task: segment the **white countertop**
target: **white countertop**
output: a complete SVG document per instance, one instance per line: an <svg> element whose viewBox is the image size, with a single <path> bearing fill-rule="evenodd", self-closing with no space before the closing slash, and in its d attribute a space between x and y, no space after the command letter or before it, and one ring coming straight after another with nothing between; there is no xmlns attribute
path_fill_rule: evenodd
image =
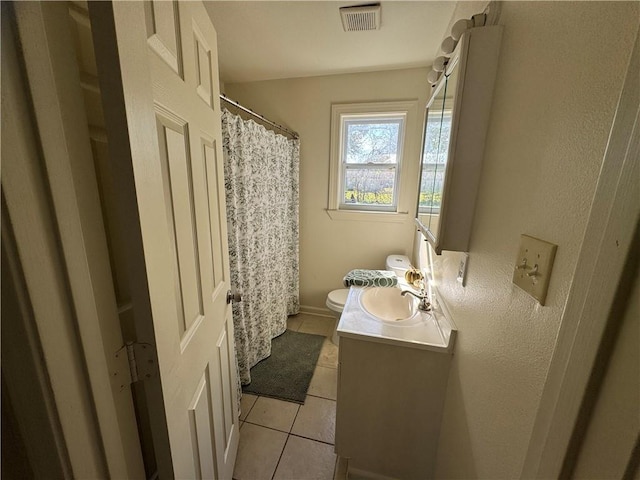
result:
<svg viewBox="0 0 640 480"><path fill-rule="evenodd" d="M409 319L398 322L382 321L366 312L362 307L360 301L360 296L367 289L362 287L351 287L337 330L339 336L409 347L446 353L451 353L455 342L456 330L442 312L438 310L427 312L418 311L414 316Z"/></svg>

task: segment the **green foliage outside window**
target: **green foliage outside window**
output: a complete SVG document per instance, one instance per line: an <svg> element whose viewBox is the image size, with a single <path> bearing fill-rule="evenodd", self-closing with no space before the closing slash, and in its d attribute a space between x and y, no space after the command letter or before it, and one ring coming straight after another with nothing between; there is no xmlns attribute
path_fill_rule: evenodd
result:
<svg viewBox="0 0 640 480"><path fill-rule="evenodd" d="M370 204L385 205L391 205L393 201L393 190L389 188L376 192L352 190L345 191L344 203Z"/></svg>
<svg viewBox="0 0 640 480"><path fill-rule="evenodd" d="M420 192L419 205L421 207L440 207L442 199L442 192Z"/></svg>

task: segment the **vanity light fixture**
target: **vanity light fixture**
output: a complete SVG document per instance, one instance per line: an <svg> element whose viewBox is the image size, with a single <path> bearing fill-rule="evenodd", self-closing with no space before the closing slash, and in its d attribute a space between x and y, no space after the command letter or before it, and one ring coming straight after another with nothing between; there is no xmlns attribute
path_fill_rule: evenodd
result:
<svg viewBox="0 0 640 480"><path fill-rule="evenodd" d="M451 30L451 38L456 41L460 39L463 33L467 30L474 27L474 21L470 19L461 19L454 24Z"/></svg>
<svg viewBox="0 0 640 480"><path fill-rule="evenodd" d="M442 41L440 50L444 55L436 58L432 66L432 70L427 74L427 80L432 87L437 83L448 62L448 57L454 52L458 42L464 33L466 31L472 28L493 25L497 23L500 13L500 2L494 0L489 3L483 12L472 16L472 19L461 19L454 23L451 29L450 35Z"/></svg>

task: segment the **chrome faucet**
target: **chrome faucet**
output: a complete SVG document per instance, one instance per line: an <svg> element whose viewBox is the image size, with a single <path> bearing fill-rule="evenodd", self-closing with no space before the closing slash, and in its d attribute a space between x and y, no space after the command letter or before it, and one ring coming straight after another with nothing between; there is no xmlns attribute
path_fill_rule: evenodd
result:
<svg viewBox="0 0 640 480"><path fill-rule="evenodd" d="M409 294L421 300L417 308L422 311L431 311L431 304L428 300L428 296L424 290L418 294L412 291L408 290L404 290L401 292L401 296L406 296L404 295Z"/></svg>

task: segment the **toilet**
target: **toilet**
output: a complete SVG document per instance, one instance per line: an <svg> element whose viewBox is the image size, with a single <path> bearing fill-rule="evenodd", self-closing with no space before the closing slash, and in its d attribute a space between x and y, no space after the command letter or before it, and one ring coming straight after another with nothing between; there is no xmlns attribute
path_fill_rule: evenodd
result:
<svg viewBox="0 0 640 480"><path fill-rule="evenodd" d="M337 333L337 326L346 302L349 291L347 288L333 290L329 293L326 300L326 305L336 318L336 321L331 341L338 346L339 339ZM404 283L404 276L406 271L412 267L409 258L405 255L394 254L388 256L385 263L385 269L394 272L398 278L398 284Z"/></svg>

